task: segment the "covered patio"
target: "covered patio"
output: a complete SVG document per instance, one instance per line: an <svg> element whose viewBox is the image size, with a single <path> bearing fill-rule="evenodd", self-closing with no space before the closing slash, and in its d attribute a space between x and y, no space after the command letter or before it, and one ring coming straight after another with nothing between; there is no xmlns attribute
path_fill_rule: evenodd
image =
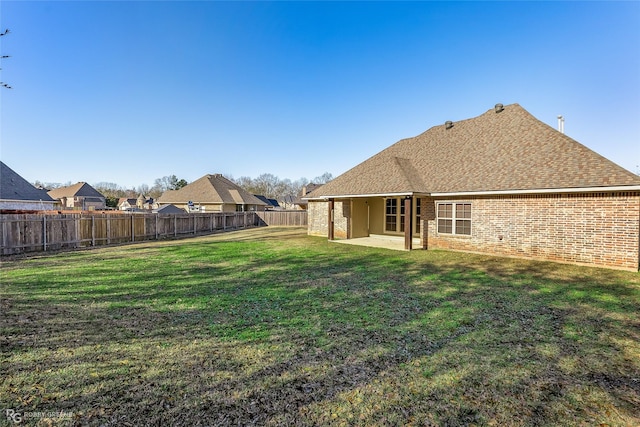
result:
<svg viewBox="0 0 640 427"><path fill-rule="evenodd" d="M420 215L421 194L378 194L337 199L329 197L327 201L327 228L329 241L337 240L344 243L375 247L381 247L398 250L411 250L415 248L421 248L420 229Z"/></svg>

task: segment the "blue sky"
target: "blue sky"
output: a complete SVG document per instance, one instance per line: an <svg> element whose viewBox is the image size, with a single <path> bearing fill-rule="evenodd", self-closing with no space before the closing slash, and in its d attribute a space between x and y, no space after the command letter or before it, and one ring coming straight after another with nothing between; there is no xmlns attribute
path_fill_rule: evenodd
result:
<svg viewBox="0 0 640 427"><path fill-rule="evenodd" d="M558 114L565 117L565 134L633 172L640 171L640 2L179 2L9 1L0 2L0 28L12 31L0 39L2 54L12 56L2 61L1 79L14 88L0 90L1 159L30 182L113 182L125 187L152 184L156 178L174 174L191 182L208 173L255 177L269 172L283 179L312 178L330 171L335 177L402 138L414 136L446 121L476 117L499 103L518 103L539 119L556 128Z"/></svg>

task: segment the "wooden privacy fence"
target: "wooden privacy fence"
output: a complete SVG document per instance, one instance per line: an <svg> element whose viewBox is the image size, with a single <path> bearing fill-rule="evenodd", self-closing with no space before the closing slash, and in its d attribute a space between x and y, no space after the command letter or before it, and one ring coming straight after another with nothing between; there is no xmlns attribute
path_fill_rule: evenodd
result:
<svg viewBox="0 0 640 427"><path fill-rule="evenodd" d="M118 213L84 214L0 214L0 249L2 255L39 251L57 250L168 238L172 238L268 225L254 212L238 212L224 213L159 214L122 214Z"/></svg>
<svg viewBox="0 0 640 427"><path fill-rule="evenodd" d="M295 211L269 211L255 212L263 223L260 225L279 226L307 226L308 212L306 211L297 210Z"/></svg>
<svg viewBox="0 0 640 427"><path fill-rule="evenodd" d="M169 214L124 214L120 213L70 214L0 214L0 254L4 255L31 252L67 249L179 237L262 226L307 226L307 211L267 211L265 212L232 212Z"/></svg>

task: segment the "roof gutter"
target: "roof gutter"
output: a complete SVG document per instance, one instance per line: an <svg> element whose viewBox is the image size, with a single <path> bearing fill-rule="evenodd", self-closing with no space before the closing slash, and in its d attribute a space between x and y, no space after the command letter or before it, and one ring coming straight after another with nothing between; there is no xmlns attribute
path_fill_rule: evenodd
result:
<svg viewBox="0 0 640 427"><path fill-rule="evenodd" d="M482 191L452 192L435 192L430 194L431 197L446 197L469 196L503 195L523 195L528 194L573 193L613 192L628 191L640 191L640 185L631 185L629 186L588 187L570 188L528 189L530 190L504 190Z"/></svg>
<svg viewBox="0 0 640 427"><path fill-rule="evenodd" d="M303 200L312 201L324 201L330 199L362 198L375 197L394 197L417 196L429 196L429 193L403 192L397 193L386 193L364 194L333 195L329 195L310 198L304 197L300 198Z"/></svg>
<svg viewBox="0 0 640 427"><path fill-rule="evenodd" d="M420 193L416 192L381 193L369 194L329 195L309 198L305 197L300 199L310 201L324 201L330 199L365 198L368 197L393 197L414 196L437 197L481 196L504 195L548 194L557 193L565 194L572 193L614 192L629 191L640 191L640 185L630 185L628 186L585 187L567 188L529 189L523 190L501 190L479 191L447 192Z"/></svg>

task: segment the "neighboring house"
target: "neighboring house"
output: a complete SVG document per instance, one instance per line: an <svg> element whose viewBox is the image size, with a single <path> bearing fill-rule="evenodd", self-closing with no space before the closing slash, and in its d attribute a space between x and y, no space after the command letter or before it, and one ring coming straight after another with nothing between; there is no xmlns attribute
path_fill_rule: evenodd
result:
<svg viewBox="0 0 640 427"><path fill-rule="evenodd" d="M162 205L155 209L153 209L153 213L166 214L185 214L186 212L185 210L178 207L172 204L168 204L166 205Z"/></svg>
<svg viewBox="0 0 640 427"><path fill-rule="evenodd" d="M253 195L260 200L265 203L264 211L265 210L276 210L281 208L280 205L276 199L270 199L264 196L260 195Z"/></svg>
<svg viewBox="0 0 640 427"><path fill-rule="evenodd" d="M264 210L266 203L254 196L220 174L206 175L178 190L167 190L157 201L157 205L169 204L173 204L190 212L238 212Z"/></svg>
<svg viewBox="0 0 640 427"><path fill-rule="evenodd" d="M297 196L285 196L283 203L285 209L296 210L306 210L308 206L308 202L306 198L305 199L306 195L324 184L318 184L310 183L306 185L308 186L303 186L301 190L301 194Z"/></svg>
<svg viewBox="0 0 640 427"><path fill-rule="evenodd" d="M149 211L153 209L154 203L153 198L148 198L141 194L138 198L120 198L118 204L118 209L125 211Z"/></svg>
<svg viewBox="0 0 640 427"><path fill-rule="evenodd" d="M141 194L137 199L136 202L136 208L140 210L152 210L153 208L154 203L154 199L149 197L147 197Z"/></svg>
<svg viewBox="0 0 640 427"><path fill-rule="evenodd" d="M54 199L59 200L63 210L66 208L81 210L101 210L106 208L106 201L105 197L91 186L85 182L79 182L71 186L58 188L50 191L47 193Z"/></svg>
<svg viewBox="0 0 640 427"><path fill-rule="evenodd" d="M589 264L637 270L640 266L640 177L624 169L535 118L518 104L499 105L477 117L434 127L415 137L401 140L309 194L309 234L348 239L378 234L404 235L405 249L411 249L413 236L419 236L423 249L446 249Z"/></svg>
<svg viewBox="0 0 640 427"><path fill-rule="evenodd" d="M56 209L56 201L47 194L46 190L38 189L23 178L5 164L0 161L0 210L5 211L15 210L38 211L52 210Z"/></svg>
<svg viewBox="0 0 640 427"><path fill-rule="evenodd" d="M137 201L137 199L133 198L128 198L124 197L126 198L120 198L117 205L118 209L118 210L129 211L136 209Z"/></svg>

